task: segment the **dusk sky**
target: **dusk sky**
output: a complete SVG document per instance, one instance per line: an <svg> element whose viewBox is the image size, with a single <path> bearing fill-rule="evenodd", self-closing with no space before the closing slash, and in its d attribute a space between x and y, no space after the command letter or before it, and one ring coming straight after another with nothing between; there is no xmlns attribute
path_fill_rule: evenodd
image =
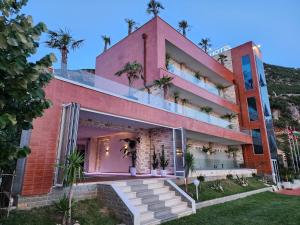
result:
<svg viewBox="0 0 300 225"><path fill-rule="evenodd" d="M187 34L188 38L197 44L203 37L209 37L213 45L213 49L217 49L225 45L236 46L251 40L262 46L263 60L268 63L284 66L300 67L300 0L253 0L249 1L233 0L160 0L165 8L160 14L161 18L177 29L179 20L186 19L191 26L190 30ZM41 21L46 23L48 29L55 30L62 28L68 28L76 39L86 39L81 49L69 54L69 69L95 68L95 57L103 51L103 45L101 35L107 35L111 37L112 45L127 35L127 26L123 19L127 18L134 19L140 26L153 17L146 13L147 0L43 0L30 0L23 12L32 15L35 23ZM54 52L59 60L54 66L59 68L60 56L57 51L47 48L43 42L47 39L47 35L42 36L39 52L31 59L35 60L50 52Z"/></svg>

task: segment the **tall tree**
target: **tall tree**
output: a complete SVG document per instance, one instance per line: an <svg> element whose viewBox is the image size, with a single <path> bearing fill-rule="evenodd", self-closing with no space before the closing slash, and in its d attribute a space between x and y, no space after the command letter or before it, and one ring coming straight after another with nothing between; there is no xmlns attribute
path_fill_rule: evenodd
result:
<svg viewBox="0 0 300 225"><path fill-rule="evenodd" d="M35 62L29 62L28 58L35 54L39 46L38 40L42 33L48 31L44 23L33 24L32 17L20 12L22 8L28 2L25 0L18 1L0 1L0 68L0 162L0 170L10 171L14 169L15 163L18 158L24 157L31 152L28 147L19 148L21 130L25 130L32 129L32 119L42 116L44 110L50 107L50 101L45 98L43 87L51 80L52 76L48 69L56 57L52 54L47 55Z"/></svg>
<svg viewBox="0 0 300 225"><path fill-rule="evenodd" d="M84 41L83 39L79 40L75 40L67 29L60 29L57 31L49 31L48 34L48 40L45 42L48 47L52 48L57 49L60 51L61 55L61 74L64 76L69 76L67 75L67 71L68 55L70 50L76 51L75 50L79 48L80 48Z"/></svg>
<svg viewBox="0 0 300 225"><path fill-rule="evenodd" d="M198 42L198 45L206 52L204 53L208 53L209 48L212 46L211 42L209 38L202 38L199 44Z"/></svg>
<svg viewBox="0 0 300 225"><path fill-rule="evenodd" d="M158 1L154 0L150 0L150 1L147 6L147 10L146 10L148 14L153 14L153 17L155 17L159 14L160 10L163 10L164 8L162 4Z"/></svg>
<svg viewBox="0 0 300 225"><path fill-rule="evenodd" d="M222 65L226 64L224 63L227 62L227 56L223 54L219 54L218 57L217 61L218 60Z"/></svg>
<svg viewBox="0 0 300 225"><path fill-rule="evenodd" d="M162 89L163 89L164 100L165 99L167 99L168 91L172 84L173 77L166 76L164 75L163 77L157 80L154 80L154 85Z"/></svg>
<svg viewBox="0 0 300 225"><path fill-rule="evenodd" d="M178 23L179 31L183 33L181 34L184 36L186 36L186 34L187 30L191 27L190 26L186 20L183 20Z"/></svg>
<svg viewBox="0 0 300 225"><path fill-rule="evenodd" d="M115 75L116 76L120 77L121 76L124 74L127 76L129 87L129 96L132 96L131 89L134 81L139 79L143 79L143 68L141 64L136 61L132 62L127 62L122 69L116 72Z"/></svg>
<svg viewBox="0 0 300 225"><path fill-rule="evenodd" d="M128 28L128 35L132 33L133 29L137 24L133 19L125 19L126 24L127 22Z"/></svg>
<svg viewBox="0 0 300 225"><path fill-rule="evenodd" d="M111 40L109 36L103 35L102 34L102 39L104 43L104 51L103 49L104 52L107 51L109 45L111 45Z"/></svg>

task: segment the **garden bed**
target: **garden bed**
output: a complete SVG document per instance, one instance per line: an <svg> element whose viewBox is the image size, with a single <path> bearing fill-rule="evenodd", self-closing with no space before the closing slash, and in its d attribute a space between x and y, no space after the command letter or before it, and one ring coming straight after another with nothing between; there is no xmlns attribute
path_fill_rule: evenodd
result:
<svg viewBox="0 0 300 225"><path fill-rule="evenodd" d="M18 210L12 211L10 217L7 219L0 219L0 225L50 225L61 224L61 216L55 210L54 206L49 206L45 207L37 208L30 210ZM79 221L80 225L115 225L121 222L118 220L109 213L107 209L103 207L99 201L95 199L85 200L75 203L73 214L73 219Z"/></svg>
<svg viewBox="0 0 300 225"><path fill-rule="evenodd" d="M242 186L238 183L236 179L227 179L216 181L207 181L201 182L200 186L199 187L199 202L223 197L240 193L246 192L263 188L267 187L265 183L255 177L250 177L252 178L247 178L248 185L246 186ZM194 198L196 201L196 192L195 187L193 183L192 183L188 185L188 194ZM223 190L224 191L218 190L216 190L212 188L213 185L218 183L222 186ZM185 190L185 186L181 185L180 187L184 190Z"/></svg>

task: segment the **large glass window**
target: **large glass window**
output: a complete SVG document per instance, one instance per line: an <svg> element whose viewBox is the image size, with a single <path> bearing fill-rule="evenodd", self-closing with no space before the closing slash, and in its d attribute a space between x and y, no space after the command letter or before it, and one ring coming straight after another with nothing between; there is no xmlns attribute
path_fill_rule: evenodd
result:
<svg viewBox="0 0 300 225"><path fill-rule="evenodd" d="M249 97L248 99L247 97L248 106L248 110L250 121L256 121L258 119L258 115L257 110L256 101L255 97Z"/></svg>
<svg viewBox="0 0 300 225"><path fill-rule="evenodd" d="M246 55L242 57L242 69L244 78L244 82L246 90L254 89L253 88L253 81L251 68L250 59L249 55Z"/></svg>
<svg viewBox="0 0 300 225"><path fill-rule="evenodd" d="M253 143L254 153L257 154L263 154L263 149L261 135L260 129L253 129L252 132L252 137Z"/></svg>
<svg viewBox="0 0 300 225"><path fill-rule="evenodd" d="M255 56L257 71L258 77L259 75L260 84L260 88L261 98L264 114L264 119L265 121L268 138L270 153L271 151L271 157L276 159L277 155L277 148L275 135L273 127L272 117L269 100L268 92L267 88L265 75L263 63L260 59L259 57Z"/></svg>

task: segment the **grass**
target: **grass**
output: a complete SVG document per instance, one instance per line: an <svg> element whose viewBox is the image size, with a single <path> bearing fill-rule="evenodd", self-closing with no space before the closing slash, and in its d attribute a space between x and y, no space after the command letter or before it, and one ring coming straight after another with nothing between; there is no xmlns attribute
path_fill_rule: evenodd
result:
<svg viewBox="0 0 300 225"><path fill-rule="evenodd" d="M262 182L256 178L252 177L247 179L248 181L248 186L244 187L243 187L237 183L235 179L232 179L220 180L220 182L224 190L224 192L217 191L210 188L209 186L213 184L215 182L213 181L201 182L200 187L201 185L201 187L199 191L199 201L203 201L222 197L235 194L254 190L264 188L267 186ZM189 184L188 188L188 192L195 200L196 198L196 192L194 184ZM184 190L185 190L185 186L184 185L180 187Z"/></svg>
<svg viewBox="0 0 300 225"><path fill-rule="evenodd" d="M234 201L199 209L196 214L176 220L165 223L165 225L221 225L284 225L299 225L300 221L300 212L299 208L300 204L300 197L282 195L270 192L265 192Z"/></svg>
<svg viewBox="0 0 300 225"><path fill-rule="evenodd" d="M55 225L61 223L61 218L55 210L53 206L48 207L43 207L35 209L29 210L23 210L13 211L8 219L0 220L0 225ZM120 223L119 221L107 212L100 203L95 199L91 199L93 200L88 200L80 201L75 205L73 215L75 215L73 219L79 221L80 225L114 225Z"/></svg>

